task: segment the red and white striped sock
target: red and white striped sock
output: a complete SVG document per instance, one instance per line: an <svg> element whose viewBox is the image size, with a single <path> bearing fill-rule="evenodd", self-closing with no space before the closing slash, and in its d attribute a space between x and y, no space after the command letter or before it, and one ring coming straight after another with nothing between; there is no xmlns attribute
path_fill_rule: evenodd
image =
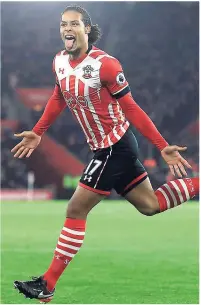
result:
<svg viewBox="0 0 201 305"><path fill-rule="evenodd" d="M47 282L47 287L51 292L54 288L58 280L69 263L82 246L84 240L85 232L86 220L75 219L67 218L65 222L62 230L54 253L54 257L47 271L44 275L44 278Z"/></svg>
<svg viewBox="0 0 201 305"><path fill-rule="evenodd" d="M200 178L197 177L193 178L187 178L171 181L163 185L155 191L155 195L157 196L160 208L160 212L162 212L168 209L173 208L191 199L199 193L199 179Z"/></svg>

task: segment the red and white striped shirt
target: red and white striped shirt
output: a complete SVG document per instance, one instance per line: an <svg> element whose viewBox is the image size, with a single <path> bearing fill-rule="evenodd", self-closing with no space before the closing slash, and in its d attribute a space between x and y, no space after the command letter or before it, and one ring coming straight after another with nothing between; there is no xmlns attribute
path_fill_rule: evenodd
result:
<svg viewBox="0 0 201 305"><path fill-rule="evenodd" d="M69 60L69 56L65 50L55 56L53 68L56 74L57 80L64 98L73 115L75 116L82 128L87 139L87 142L92 150L95 150L101 148L105 148L114 144L124 135L129 126L129 122L127 121L119 103L116 99L115 96L123 91L127 93L128 84L123 74L122 68L118 60L97 48L93 47L81 62L71 61Z"/></svg>
<svg viewBox="0 0 201 305"><path fill-rule="evenodd" d="M125 78L122 68L118 60L96 47L92 47L90 51L81 58L77 60L70 60L69 56L65 50L58 53L55 57L53 63L53 70L56 76L56 85L52 96L49 100L42 116L33 129L35 133L41 136L51 125L61 112L68 106L75 117L83 129L89 145L92 150L96 150L100 148L106 148L113 145L120 140L125 133L129 126L130 122L147 138L159 149L161 150L168 145L146 113L136 104L130 93L130 89L128 83Z"/></svg>

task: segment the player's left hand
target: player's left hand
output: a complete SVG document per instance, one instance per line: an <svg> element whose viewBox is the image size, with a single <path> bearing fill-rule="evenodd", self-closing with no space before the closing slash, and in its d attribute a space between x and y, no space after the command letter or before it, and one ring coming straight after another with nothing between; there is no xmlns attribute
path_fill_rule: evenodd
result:
<svg viewBox="0 0 201 305"><path fill-rule="evenodd" d="M175 145L171 145L173 146L166 146L161 152L161 154L163 158L168 165L172 174L175 176L175 172L180 178L183 175L187 176L187 174L184 166L186 166L188 168L192 168L190 164L180 155L179 151L184 151L188 148L186 147L182 147Z"/></svg>

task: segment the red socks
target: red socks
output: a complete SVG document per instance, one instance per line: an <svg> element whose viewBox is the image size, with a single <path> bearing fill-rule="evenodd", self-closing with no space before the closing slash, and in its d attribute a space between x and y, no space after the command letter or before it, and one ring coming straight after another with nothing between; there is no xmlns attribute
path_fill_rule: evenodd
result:
<svg viewBox="0 0 201 305"><path fill-rule="evenodd" d="M65 222L62 230L55 250L54 257L50 266L46 273L44 274L44 278L47 282L47 287L49 291L53 290L59 278L69 263L82 246L84 240L86 220L82 220L74 219L67 218Z"/></svg>
<svg viewBox="0 0 201 305"><path fill-rule="evenodd" d="M200 178L197 177L193 178L188 178L180 179L168 182L168 183L163 185L155 191L155 195L157 196L160 208L160 212L162 212L168 209L173 208L190 199L191 199L199 193L199 179Z"/></svg>

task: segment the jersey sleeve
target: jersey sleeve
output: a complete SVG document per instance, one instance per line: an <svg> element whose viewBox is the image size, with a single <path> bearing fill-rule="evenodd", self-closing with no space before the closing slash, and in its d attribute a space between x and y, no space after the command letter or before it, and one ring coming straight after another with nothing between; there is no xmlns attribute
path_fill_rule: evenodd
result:
<svg viewBox="0 0 201 305"><path fill-rule="evenodd" d="M34 127L33 130L37 135L42 136L45 131L51 126L56 119L67 106L67 105L64 99L59 86L57 85L56 84L52 95L48 101L43 113L41 117Z"/></svg>
<svg viewBox="0 0 201 305"><path fill-rule="evenodd" d="M135 101L130 93L125 96L119 99L118 100L119 103L127 119L137 128L139 132L155 145L160 151L164 149L168 144L167 142L162 136L152 121L149 117L140 107Z"/></svg>
<svg viewBox="0 0 201 305"><path fill-rule="evenodd" d="M52 70L55 76L55 81L56 85L59 85L59 83L56 72L55 67L55 63L56 55L53 60L52 66Z"/></svg>
<svg viewBox="0 0 201 305"><path fill-rule="evenodd" d="M111 95L115 97L117 99L122 97L127 94L130 90L129 85L124 75L124 73L121 65L117 59L108 56L108 57L103 58L102 65L100 69L100 79L102 84L107 87Z"/></svg>

